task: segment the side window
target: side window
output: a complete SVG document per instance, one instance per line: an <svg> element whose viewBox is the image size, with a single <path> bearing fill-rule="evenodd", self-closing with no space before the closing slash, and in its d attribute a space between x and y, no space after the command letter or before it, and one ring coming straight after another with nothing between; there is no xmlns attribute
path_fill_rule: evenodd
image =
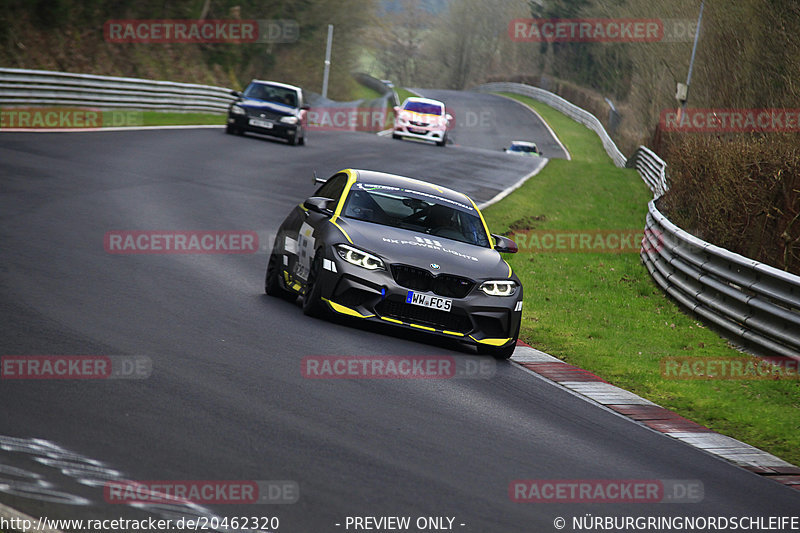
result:
<svg viewBox="0 0 800 533"><path fill-rule="evenodd" d="M314 196L329 198L337 200L339 199L347 182L347 174L341 173L332 177L319 187L314 194Z"/></svg>

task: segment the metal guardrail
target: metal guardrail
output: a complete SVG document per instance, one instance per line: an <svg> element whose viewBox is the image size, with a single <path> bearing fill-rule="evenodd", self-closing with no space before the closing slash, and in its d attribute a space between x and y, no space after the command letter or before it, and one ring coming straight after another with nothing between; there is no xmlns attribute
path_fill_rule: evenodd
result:
<svg viewBox="0 0 800 533"><path fill-rule="evenodd" d="M658 285L683 305L724 330L731 336L751 343L768 352L800 360L800 277L788 273L708 243L677 227L658 211L655 199L649 202L645 233L641 253L643 262Z"/></svg>
<svg viewBox="0 0 800 533"><path fill-rule="evenodd" d="M642 145L627 161L596 117L556 95L542 89L517 83L491 83L476 88L482 92L511 92L532 97L555 108L598 133L607 152L616 165L636 169L653 193L654 199L648 203L645 232L640 254L644 264L655 281L662 289L683 305L727 333L732 338L756 347L761 351L800 360L800 277L748 258L701 240L670 222L656 207L657 199L667 191L666 163L656 154Z"/></svg>
<svg viewBox="0 0 800 533"><path fill-rule="evenodd" d="M235 99L227 88L203 85L150 80L35 70L0 68L0 106L56 105L139 110L165 110L191 112L225 113L230 102Z"/></svg>
<svg viewBox="0 0 800 533"><path fill-rule="evenodd" d="M594 115L553 93L540 88L518 83L502 82L497 82L477 86L473 90L480 92L509 92L528 96L544 103L560 111L569 117L595 131L600 138L605 150L616 166L621 167L625 166L626 159L606 131L602 124Z"/></svg>
<svg viewBox="0 0 800 533"><path fill-rule="evenodd" d="M631 158L628 159L625 166L629 168L634 168L638 171L642 178L651 190L656 198L662 196L668 189L666 174L667 164L656 154L644 146L640 146Z"/></svg>

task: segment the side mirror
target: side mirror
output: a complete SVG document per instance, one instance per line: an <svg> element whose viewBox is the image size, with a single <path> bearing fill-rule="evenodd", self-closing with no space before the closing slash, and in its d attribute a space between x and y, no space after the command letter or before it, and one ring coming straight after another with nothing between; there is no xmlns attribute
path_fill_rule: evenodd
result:
<svg viewBox="0 0 800 533"><path fill-rule="evenodd" d="M492 234L492 236L495 240L495 250L502 253L518 253L518 248L516 244L513 240L503 236Z"/></svg>
<svg viewBox="0 0 800 533"><path fill-rule="evenodd" d="M310 197L304 201L303 206L310 211L311 211L325 215L333 215L333 210L332 208L335 203L335 200L323 197Z"/></svg>
<svg viewBox="0 0 800 533"><path fill-rule="evenodd" d="M232 96L239 97L241 96L241 94L240 92L235 90L231 90L230 93Z"/></svg>
<svg viewBox="0 0 800 533"><path fill-rule="evenodd" d="M446 120L449 121L453 119L453 116L449 113L445 115Z"/></svg>
<svg viewBox="0 0 800 533"><path fill-rule="evenodd" d="M393 109L395 113L399 113L401 109L399 106L394 106Z"/></svg>
<svg viewBox="0 0 800 533"><path fill-rule="evenodd" d="M509 149L510 148L506 147L502 149L504 150L503 151L507 153L509 150Z"/></svg>

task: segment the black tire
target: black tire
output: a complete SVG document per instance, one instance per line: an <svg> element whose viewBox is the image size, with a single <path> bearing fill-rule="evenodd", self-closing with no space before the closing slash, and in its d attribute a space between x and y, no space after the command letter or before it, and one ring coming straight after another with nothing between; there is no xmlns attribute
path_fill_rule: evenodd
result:
<svg viewBox="0 0 800 533"><path fill-rule="evenodd" d="M305 135L302 135L304 136L300 138L298 142L298 145L303 146L306 144L305 141Z"/></svg>
<svg viewBox="0 0 800 533"><path fill-rule="evenodd" d="M236 128L232 125L231 124L227 124L225 130L226 133L228 134L232 134L236 133Z"/></svg>
<svg viewBox="0 0 800 533"><path fill-rule="evenodd" d="M292 146L298 144L299 134L296 130L295 134L288 138L288 144Z"/></svg>
<svg viewBox="0 0 800 533"><path fill-rule="evenodd" d="M265 278L265 294L290 301L294 302L298 296L295 292L285 289L282 285L280 279L280 266L278 262L281 256L275 254L273 250L269 257Z"/></svg>
<svg viewBox="0 0 800 533"><path fill-rule="evenodd" d="M397 140L401 140L402 138L399 134L393 133L392 136L392 138Z"/></svg>
<svg viewBox="0 0 800 533"><path fill-rule="evenodd" d="M443 147L446 146L447 142L447 134L445 133L441 141L438 141L436 142L437 146Z"/></svg>
<svg viewBox="0 0 800 533"><path fill-rule="evenodd" d="M317 282L322 268L323 250L319 248L316 252L309 272L302 303L303 313L308 316L319 317L324 317L326 313L326 308L324 303L321 299L321 287Z"/></svg>

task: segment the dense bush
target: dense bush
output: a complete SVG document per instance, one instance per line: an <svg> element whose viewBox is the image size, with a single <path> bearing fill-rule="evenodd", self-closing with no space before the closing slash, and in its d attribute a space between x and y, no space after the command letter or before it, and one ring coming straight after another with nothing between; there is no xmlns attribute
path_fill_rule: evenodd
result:
<svg viewBox="0 0 800 533"><path fill-rule="evenodd" d="M702 135L673 135L668 142L668 154L670 189L659 204L666 212L672 222L708 241L749 257L800 275L800 144L796 135L740 136L722 137Z"/></svg>

